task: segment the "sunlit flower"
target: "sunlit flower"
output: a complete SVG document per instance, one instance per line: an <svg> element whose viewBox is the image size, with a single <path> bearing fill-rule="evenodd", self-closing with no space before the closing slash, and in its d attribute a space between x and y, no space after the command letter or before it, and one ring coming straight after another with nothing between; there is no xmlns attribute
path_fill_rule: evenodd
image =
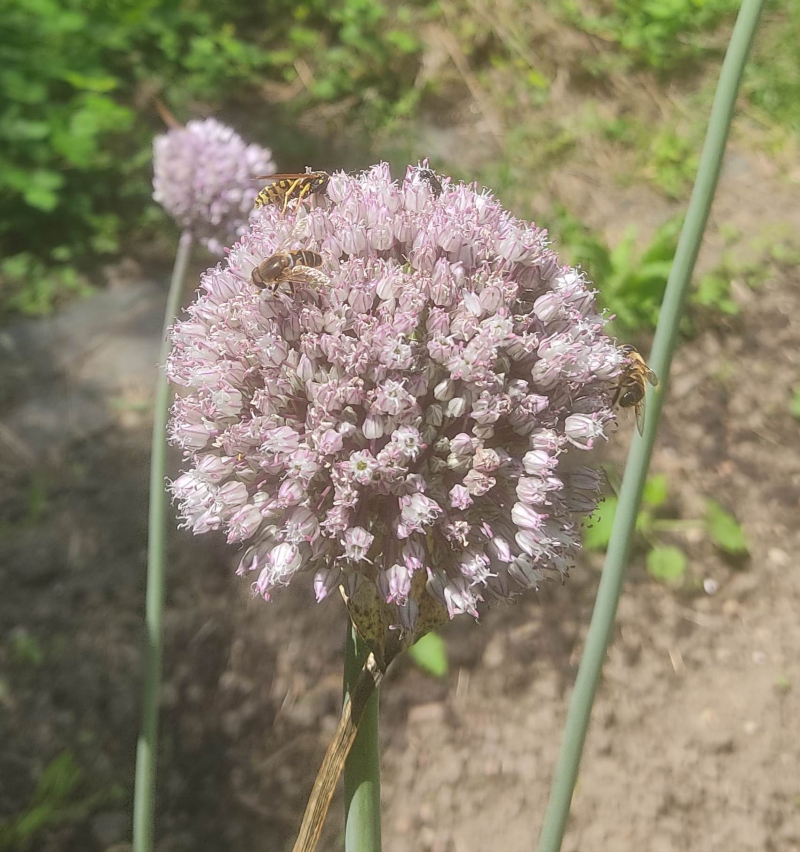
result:
<svg viewBox="0 0 800 852"><path fill-rule="evenodd" d="M411 166L402 182L392 182L387 165L380 165L359 176L332 174L326 194L305 200L297 207L266 206L223 263L206 273L188 318L175 326L168 375L184 392L172 411L171 439L184 449L189 470L171 485L186 525L198 533L217 528L245 546L238 573L250 576L254 592L266 598L301 572L308 572L320 601L338 584L372 583L396 614L396 625L412 630L422 587L450 612L477 614L482 601L510 597L550 576L564 575L579 545L578 518L597 503L600 476L570 460L601 438L613 417L610 401L622 361L584 277L559 263L543 231L511 216L490 193L441 178L441 195ZM279 250L308 249L321 254L329 285L280 285L273 291L256 289L249 280L254 267Z"/></svg>
<svg viewBox="0 0 800 852"><path fill-rule="evenodd" d="M222 255L224 246L230 244L245 233L259 186L251 179L256 175L275 173L275 167L270 151L254 144L249 145L232 129L212 118L187 122L185 128L175 129L155 138L153 151L154 171L154 199L166 209L182 229L187 229L213 252Z"/></svg>

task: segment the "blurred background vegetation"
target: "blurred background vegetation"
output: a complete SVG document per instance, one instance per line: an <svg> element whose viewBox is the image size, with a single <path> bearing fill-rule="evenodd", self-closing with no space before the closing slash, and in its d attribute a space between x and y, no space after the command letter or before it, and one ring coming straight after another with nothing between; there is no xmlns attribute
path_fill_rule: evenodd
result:
<svg viewBox="0 0 800 852"><path fill-rule="evenodd" d="M173 248L162 237L164 217L150 200L151 137L163 127L154 105L157 97L181 120L214 113L237 128L245 137L273 148L280 168L359 168L382 156L397 166L430 154L435 168L490 185L515 212L549 226L570 261L580 263L599 284L620 330L648 328L654 321L679 223L668 223L643 247L632 230L612 246L554 193L537 194L556 170L580 160L580 151L593 150L621 161L618 182L642 181L669 200L684 200L692 180L712 89L737 6L736 0L548 0L534 7L511 0L421 0L397 4L375 0L268 0L258 4L201 0L6 0L0 26L0 314L42 315L99 283L102 264L124 252L156 263ZM745 111L754 144L776 156L793 149L800 126L800 3L776 0L766 20L745 83ZM701 306L735 314L723 277L705 281L696 298Z"/></svg>

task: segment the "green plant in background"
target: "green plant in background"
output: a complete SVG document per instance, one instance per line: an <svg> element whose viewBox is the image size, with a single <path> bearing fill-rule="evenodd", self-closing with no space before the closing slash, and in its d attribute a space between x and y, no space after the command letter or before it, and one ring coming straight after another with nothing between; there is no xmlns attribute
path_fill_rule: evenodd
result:
<svg viewBox="0 0 800 852"><path fill-rule="evenodd" d="M0 302L0 317L5 312L18 313L27 316L42 316L50 314L67 299L89 295L93 289L85 276L72 266L57 262L58 252L51 252L52 263L43 261L31 252L23 252L0 261L0 288L2 295Z"/></svg>
<svg viewBox="0 0 800 852"><path fill-rule="evenodd" d="M427 673L437 678L444 678L448 672L449 666L446 644L442 638L435 631L425 635L412 646L408 652L414 663Z"/></svg>
<svg viewBox="0 0 800 852"><path fill-rule="evenodd" d="M692 305L713 311L717 311L730 316L734 316L740 313L740 307L731 297L731 271L726 263L700 278L695 289L692 293L690 300Z"/></svg>
<svg viewBox="0 0 800 852"><path fill-rule="evenodd" d="M740 525L734 516L713 500L707 500L705 522L705 530L715 545L724 552L731 555L746 555L749 550L747 539Z"/></svg>
<svg viewBox="0 0 800 852"><path fill-rule="evenodd" d="M793 389L789 404L789 409L791 413L796 419L800 420L800 386L797 386Z"/></svg>
<svg viewBox="0 0 800 852"><path fill-rule="evenodd" d="M626 338L655 327L671 260L674 254L680 218L670 220L657 231L647 248L640 255L635 252L636 230L632 226L615 248L611 249L602 237L559 206L551 218L554 233L565 255L571 263L580 265L597 287L600 304L616 317L612 325L616 332ZM690 304L697 309L733 316L740 314L740 307L731 295L731 282L736 277L744 278L751 286L757 285L765 269L765 262L739 263L728 252L717 267L700 277L690 295ZM682 325L683 332L690 330L692 325L688 318Z"/></svg>
<svg viewBox="0 0 800 852"><path fill-rule="evenodd" d="M486 10L473 4L453 21L434 0L390 4L384 0L271 0L257 7L242 2L115 0L102 6L87 0L7 0L0 23L0 256L25 264L34 272L26 279L12 273L13 286L1 289L0 310L39 315L85 289L76 270L87 271L101 256L116 253L132 234L144 239L164 220L153 219L148 172L150 137L158 121L151 103L156 93L182 118L201 104L209 112L241 109L251 123L248 135L279 147L281 137L298 158L297 118L305 113L316 127L366 128L373 137L402 129L396 120L412 116L440 82L420 74L430 49L421 34L427 22L451 24L479 82L498 72L525 82L504 108L517 110L519 102L542 104L547 98L547 80L520 39L505 23L487 29ZM697 56L736 5L735 0L613 0L609 3L551 0L557 12L577 29L601 35L600 61L621 59L668 73L684 67L687 58ZM800 12L794 0L779 0L747 81L748 99L766 119L800 130L800 61L795 47L800 36ZM576 131L537 115L535 122L516 124L504 133L506 153L484 178L525 215L529 199L521 189L545 174L581 136ZM647 169L656 184L676 198L686 191L697 140L666 129L654 137L632 128L637 146L648 148ZM607 132L630 145L631 124L625 118L610 123Z"/></svg>
<svg viewBox="0 0 800 852"><path fill-rule="evenodd" d="M704 36L739 7L735 0L613 0L609 3L578 3L573 0L563 0L555 6L577 28L611 42L628 62L629 66L645 66L662 72L674 70L708 50L708 39Z"/></svg>
<svg viewBox="0 0 800 852"><path fill-rule="evenodd" d="M206 103L212 112L223 99L228 107L258 104L265 128L279 116L288 124L302 111L319 105L348 102L347 119L375 128L401 103L407 112L423 48L417 36L419 20L432 13L428 4L389 5L379 0L306 1L272 0L258 7L235 0L221 4L203 0L188 5L177 0L117 0L99 5L89 0L8 0L0 17L0 254L16 264L1 274L20 281L20 267L27 265L31 287L2 288L5 310L38 315L82 289L77 269L89 266L100 255L114 253L150 210L150 145L156 118L151 98L157 94L182 116L190 104ZM265 106L262 91L271 92L281 105Z"/></svg>
<svg viewBox="0 0 800 852"><path fill-rule="evenodd" d="M9 658L14 664L22 666L40 666L44 660L44 652L38 640L23 627L13 629L9 637Z"/></svg>
<svg viewBox="0 0 800 852"><path fill-rule="evenodd" d="M649 178L670 198L677 199L684 198L691 187L691 182L697 167L699 146L695 140L670 129L666 129L653 136L647 152L648 164L645 171Z"/></svg>
<svg viewBox="0 0 800 852"><path fill-rule="evenodd" d="M34 848L34 843L44 829L81 822L98 807L106 803L122 801L123 791L116 785L100 792L84 795L79 794L84 781L84 774L70 751L64 751L49 763L39 778L28 809L19 816L0 822L0 852L25 852Z"/></svg>
<svg viewBox="0 0 800 852"><path fill-rule="evenodd" d="M770 26L764 27L755 49L753 60L748 67L743 85L743 90L751 104L768 121L796 133L800 132L800 53L797 48L800 43L800 5L794 0L776 0L770 7Z"/></svg>
<svg viewBox="0 0 800 852"><path fill-rule="evenodd" d="M656 475L648 479L645 486L635 528L640 539L647 547L646 565L649 574L656 580L670 584L680 584L683 580L688 561L683 550L678 547L661 543L658 538L658 532L665 528L673 530L675 521L663 520L658 517L668 500L668 483L665 475ZM614 496L606 499L598 508L596 515L584 531L584 546L591 551L605 551L608 545L619 499Z"/></svg>
<svg viewBox="0 0 800 852"><path fill-rule="evenodd" d="M634 227L629 228L621 241L609 254L609 266L606 277L602 279L602 302L615 316L617 325L626 330L654 328L657 320L681 225L681 218L674 218L658 229L648 246L640 254L635 250L636 231Z"/></svg>
<svg viewBox="0 0 800 852"><path fill-rule="evenodd" d="M635 250L636 229L631 227L617 246L611 249L601 237L571 215L563 207L556 210L553 230L566 258L572 263L580 265L599 289L598 298L602 306L615 316L613 326L618 333L628 335L655 327L681 223L681 218L672 219L659 228L649 245L640 253Z"/></svg>
<svg viewBox="0 0 800 852"><path fill-rule="evenodd" d="M688 564L687 556L683 549L673 544L666 544L658 537L663 533L678 533L699 529L721 551L734 557L748 554L748 544L742 528L735 517L714 501L708 499L705 517L701 519L679 519L663 516L668 508L669 488L666 476L660 474L650 477L646 482L635 524L636 537L646 547L646 568L652 578L665 584L679 585L684 581ZM583 531L584 546L590 551L605 551L609 543L614 519L618 506L618 497L610 496L602 503Z"/></svg>

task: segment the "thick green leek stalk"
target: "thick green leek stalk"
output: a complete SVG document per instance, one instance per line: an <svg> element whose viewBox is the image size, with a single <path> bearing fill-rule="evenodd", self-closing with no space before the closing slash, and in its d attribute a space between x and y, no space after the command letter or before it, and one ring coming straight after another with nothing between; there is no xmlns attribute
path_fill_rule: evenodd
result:
<svg viewBox="0 0 800 852"><path fill-rule="evenodd" d="M159 708L161 685L162 653L162 620L165 592L167 501L165 483L166 431L169 407L169 387L166 377L160 373L156 387L151 454L149 498L148 565L147 571L145 677L142 723L137 747L133 818L133 852L152 852L154 841L154 826ZM170 349L167 333L179 309L182 289L191 251L192 235L185 230L180 239L168 293L159 363L164 365Z"/></svg>
<svg viewBox="0 0 800 852"><path fill-rule="evenodd" d="M377 688L366 705L361 716L357 736L345 763L344 774L345 798L345 852L381 852L380 787L380 760L378 736L379 692ZM358 637L352 623L348 623L348 630L344 669L345 695L349 696L358 678L369 650Z"/></svg>
<svg viewBox="0 0 800 852"><path fill-rule="evenodd" d="M629 454L596 603L569 708L562 743L540 839L539 852L560 852L593 703L614 621L635 522L652 452L678 334L679 322L716 188L742 75L764 0L743 0L718 83L697 176L668 281L651 352L650 365L661 381L658 389L649 393L647 418L642 438L635 434Z"/></svg>

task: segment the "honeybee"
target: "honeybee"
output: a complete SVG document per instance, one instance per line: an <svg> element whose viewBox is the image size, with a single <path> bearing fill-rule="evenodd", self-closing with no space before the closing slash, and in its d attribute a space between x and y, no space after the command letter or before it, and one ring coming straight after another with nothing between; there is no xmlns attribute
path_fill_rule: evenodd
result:
<svg viewBox="0 0 800 852"><path fill-rule="evenodd" d="M309 284L318 285L329 282L327 278L319 269L324 259L319 253L308 250L292 250L278 252L265 260L252 271L251 282L260 289L268 288L274 291L280 283L295 284Z"/></svg>
<svg viewBox="0 0 800 852"><path fill-rule="evenodd" d="M426 168L418 168L416 174L427 182L435 198L437 198L443 193L443 186L433 170Z"/></svg>
<svg viewBox="0 0 800 852"><path fill-rule="evenodd" d="M645 411L645 402L646 382L656 387L659 381L656 375L646 364L640 353L632 345L623 345L618 348L626 357L628 362L620 376L612 404L617 404L621 407L634 407L639 435L643 434Z"/></svg>
<svg viewBox="0 0 800 852"><path fill-rule="evenodd" d="M291 173L257 176L254 180L267 180L271 182L260 191L253 206L257 209L269 204L277 204L282 203L282 215L285 214L289 202L293 199L300 201L307 196L324 193L327 189L330 178L328 173L320 171L312 171L305 173Z"/></svg>

